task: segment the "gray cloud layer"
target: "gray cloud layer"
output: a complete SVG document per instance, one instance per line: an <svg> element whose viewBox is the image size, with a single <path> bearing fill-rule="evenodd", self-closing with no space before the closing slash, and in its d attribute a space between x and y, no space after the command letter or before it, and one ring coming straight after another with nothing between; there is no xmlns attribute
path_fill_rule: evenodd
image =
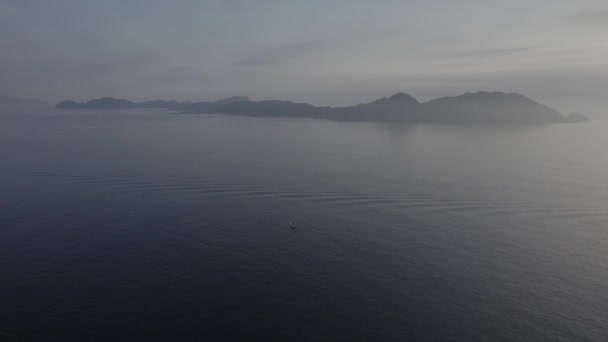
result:
<svg viewBox="0 0 608 342"><path fill-rule="evenodd" d="M107 1L77 0L0 0L0 92L8 94L54 101L65 98L83 100L99 96L120 96L139 100L155 98L210 99L237 94L261 98L285 98L322 104L347 104L371 99L404 90L422 99L480 89L522 92L565 111L579 109L601 114L606 105L602 92L608 72L608 49L604 43L608 27L608 8L603 1L530 0L498 1L465 0L459 1L384 0L373 2L360 0L260 1L221 0L205 1L185 0L174 2L158 0Z"/></svg>

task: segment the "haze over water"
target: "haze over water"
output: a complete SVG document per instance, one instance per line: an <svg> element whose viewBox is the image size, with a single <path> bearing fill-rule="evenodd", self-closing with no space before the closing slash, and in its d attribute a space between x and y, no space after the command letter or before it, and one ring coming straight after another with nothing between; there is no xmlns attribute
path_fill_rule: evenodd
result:
<svg viewBox="0 0 608 342"><path fill-rule="evenodd" d="M266 338L287 340L604 341L608 333L608 156L605 152L607 124L601 121L587 123L498 127L478 125L408 125L334 122L325 120L260 118L214 115L175 115L159 111L48 111L27 114L7 112L0 116L0 275L0 338L47 339L166 339L179 337L252 340Z"/></svg>

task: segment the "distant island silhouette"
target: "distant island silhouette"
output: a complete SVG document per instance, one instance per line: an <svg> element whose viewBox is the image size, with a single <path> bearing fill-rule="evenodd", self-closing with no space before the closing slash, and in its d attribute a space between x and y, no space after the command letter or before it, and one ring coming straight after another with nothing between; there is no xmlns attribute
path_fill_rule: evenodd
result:
<svg viewBox="0 0 608 342"><path fill-rule="evenodd" d="M105 97L82 103L66 100L56 105L57 109L112 109L157 108L195 114L227 114L247 116L317 118L342 121L393 122L436 122L459 123L508 123L517 124L540 123L572 123L588 121L587 117L578 113L571 113L566 117L556 110L516 93L492 92L468 93L458 96L444 97L422 103L406 93L398 93L388 98L384 97L368 103L342 107L320 107L309 104L275 100L253 101L244 96L235 96L217 101L184 102L157 100L136 103L128 100Z"/></svg>
<svg viewBox="0 0 608 342"><path fill-rule="evenodd" d="M177 108L181 106L186 106L190 104L189 102L183 102L158 100L135 103L125 99L120 99L109 97L104 97L102 98L96 99L83 103L79 103L74 101L68 100L63 101L56 105L56 108L61 109L97 109L104 110L121 109L144 108L153 108L168 109Z"/></svg>

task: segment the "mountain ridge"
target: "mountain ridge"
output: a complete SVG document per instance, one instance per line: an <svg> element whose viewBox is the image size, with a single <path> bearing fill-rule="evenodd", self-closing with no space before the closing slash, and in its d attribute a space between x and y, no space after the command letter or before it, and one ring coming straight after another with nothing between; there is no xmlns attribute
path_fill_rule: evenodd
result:
<svg viewBox="0 0 608 342"><path fill-rule="evenodd" d="M464 123L502 123L525 124L538 123L581 122L589 120L584 115L576 113L566 117L556 110L518 93L512 93L479 91L455 96L446 96L422 103L410 95L402 92L366 103L343 107L315 106L311 104L277 100L253 101L245 96L235 96L215 101L183 102L159 100L140 102L132 102L128 100L107 97L96 99L83 103L67 100L57 104L56 108L63 109L105 109L160 108L195 114L224 114L267 117L285 117L318 118L341 121L396 122L441 122Z"/></svg>

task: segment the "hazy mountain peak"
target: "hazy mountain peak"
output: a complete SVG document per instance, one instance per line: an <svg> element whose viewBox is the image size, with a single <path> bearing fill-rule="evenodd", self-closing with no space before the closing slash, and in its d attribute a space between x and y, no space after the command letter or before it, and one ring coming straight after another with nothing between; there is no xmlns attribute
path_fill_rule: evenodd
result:
<svg viewBox="0 0 608 342"><path fill-rule="evenodd" d="M74 101L70 100L64 100L56 105L56 108L61 109L73 109L82 107L83 105L82 103L78 103Z"/></svg>
<svg viewBox="0 0 608 342"><path fill-rule="evenodd" d="M398 92L400 93L397 93L388 98L388 100L393 101L407 101L414 102L418 103L418 101L413 97L409 95L402 92Z"/></svg>
<svg viewBox="0 0 608 342"><path fill-rule="evenodd" d="M176 108L182 106L189 105L189 102L180 103L174 100L155 100L136 103L128 100L109 97L104 97L91 100L85 103L80 103L70 100L63 101L56 105L56 108L61 109L75 109L79 108L88 109L120 109L143 108L150 108L167 109Z"/></svg>
<svg viewBox="0 0 608 342"><path fill-rule="evenodd" d="M101 97L103 98L95 99L91 100L86 103L92 105L113 106L118 106L131 105L134 103L130 101L125 99L121 99L109 97Z"/></svg>
<svg viewBox="0 0 608 342"><path fill-rule="evenodd" d="M572 112L567 115L565 120L570 123L576 123L590 121L589 118L582 114L576 112Z"/></svg>
<svg viewBox="0 0 608 342"><path fill-rule="evenodd" d="M374 105L383 103L388 102L388 98L387 97L383 97L378 99L377 99L369 103L369 105ZM366 104L358 104L361 105L361 106Z"/></svg>
<svg viewBox="0 0 608 342"><path fill-rule="evenodd" d="M534 101L525 96L515 93L493 92L480 91L475 93L467 93L457 96L442 97L423 104L430 116L437 120L446 120L460 122L488 122L521 123L560 122L564 121L563 115L557 111L549 107Z"/></svg>
<svg viewBox="0 0 608 342"><path fill-rule="evenodd" d="M250 101L249 97L245 96L231 96L217 101L218 104L226 104L235 102Z"/></svg>

